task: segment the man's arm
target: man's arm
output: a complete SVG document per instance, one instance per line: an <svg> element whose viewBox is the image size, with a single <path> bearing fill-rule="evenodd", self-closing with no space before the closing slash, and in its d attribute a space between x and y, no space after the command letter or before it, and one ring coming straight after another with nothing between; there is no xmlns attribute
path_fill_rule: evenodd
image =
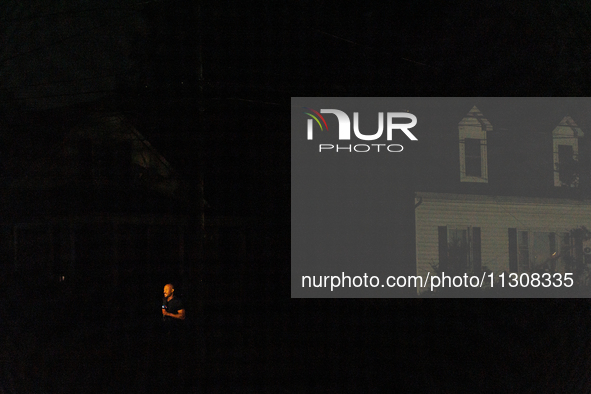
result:
<svg viewBox="0 0 591 394"><path fill-rule="evenodd" d="M167 311L163 310L163 315L165 316L169 316L180 320L184 320L185 318L185 311L184 309L180 309L177 314L166 312Z"/></svg>

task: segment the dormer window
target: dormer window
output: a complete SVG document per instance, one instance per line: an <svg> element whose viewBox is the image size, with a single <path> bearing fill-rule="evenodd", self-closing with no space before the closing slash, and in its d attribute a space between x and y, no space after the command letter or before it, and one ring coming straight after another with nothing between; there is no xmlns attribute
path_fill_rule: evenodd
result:
<svg viewBox="0 0 591 394"><path fill-rule="evenodd" d="M554 186L559 187L563 186L568 187L578 187L579 183L578 154L578 139L584 134L570 116L566 116L553 131L553 153L554 175Z"/></svg>
<svg viewBox="0 0 591 394"><path fill-rule="evenodd" d="M482 163L481 144L481 140L472 138L467 138L464 140L465 152L465 175L468 177L482 177Z"/></svg>
<svg viewBox="0 0 591 394"><path fill-rule="evenodd" d="M475 182L488 183L487 155L487 132L492 130L492 126L483 116L475 105L466 116L459 124L459 141L460 163L460 182Z"/></svg>

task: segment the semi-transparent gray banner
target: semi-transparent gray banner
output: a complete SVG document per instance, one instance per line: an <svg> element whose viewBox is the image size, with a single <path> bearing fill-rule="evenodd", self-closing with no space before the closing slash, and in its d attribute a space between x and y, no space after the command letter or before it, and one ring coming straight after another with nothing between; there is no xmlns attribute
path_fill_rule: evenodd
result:
<svg viewBox="0 0 591 394"><path fill-rule="evenodd" d="M588 297L591 293L591 193L591 98L319 98L291 98L291 297L337 298L392 297Z"/></svg>

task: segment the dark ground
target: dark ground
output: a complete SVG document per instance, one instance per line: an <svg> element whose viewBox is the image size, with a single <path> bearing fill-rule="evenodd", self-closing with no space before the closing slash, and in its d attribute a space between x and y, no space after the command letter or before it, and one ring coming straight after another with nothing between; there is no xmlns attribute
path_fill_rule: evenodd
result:
<svg viewBox="0 0 591 394"><path fill-rule="evenodd" d="M180 365L175 376L160 377L168 364L160 348L160 302L164 275L122 278L117 288L93 280L57 283L51 286L34 285L23 278L7 278L3 284L0 359L2 366L2 393L149 392L168 388L172 392L242 393L381 392L388 387L398 388L402 392L533 392L572 393L589 391L589 315L591 304L586 300L444 300L428 299L290 300L288 295L276 297L287 289L288 273L270 267L280 267L280 261L235 261L204 268L193 283L187 275L177 288L187 308L187 337L183 348L179 349ZM257 264L270 268L255 271Z"/></svg>

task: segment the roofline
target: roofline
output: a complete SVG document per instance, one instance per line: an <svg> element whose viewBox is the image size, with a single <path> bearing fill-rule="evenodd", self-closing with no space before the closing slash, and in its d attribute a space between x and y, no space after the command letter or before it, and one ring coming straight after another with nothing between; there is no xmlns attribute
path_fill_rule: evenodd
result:
<svg viewBox="0 0 591 394"><path fill-rule="evenodd" d="M463 203L481 203L496 204L500 203L515 204L529 205L533 204L538 205L572 205L591 206L591 199L582 200L562 198L544 198L530 197L508 196L481 195L465 194L443 193L427 192L415 192L415 197L420 197L423 201L423 203L432 200L436 200Z"/></svg>

